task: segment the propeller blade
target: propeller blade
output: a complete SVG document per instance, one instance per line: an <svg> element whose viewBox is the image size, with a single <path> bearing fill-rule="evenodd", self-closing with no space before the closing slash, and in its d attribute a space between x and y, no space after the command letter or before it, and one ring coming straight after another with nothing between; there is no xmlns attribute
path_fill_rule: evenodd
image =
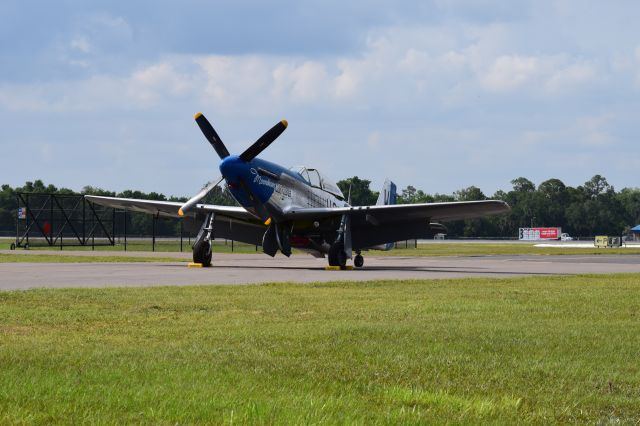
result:
<svg viewBox="0 0 640 426"><path fill-rule="evenodd" d="M203 198L215 187L223 180L222 175L220 178L207 184L201 191L190 199L184 204L182 206L178 211L178 215L182 217L187 212L191 209Z"/></svg>
<svg viewBox="0 0 640 426"><path fill-rule="evenodd" d="M282 120L270 129L240 155L240 159L246 162L250 161L258 155L265 149L277 138L282 134L289 124L286 120Z"/></svg>
<svg viewBox="0 0 640 426"><path fill-rule="evenodd" d="M194 118L199 127L206 138L213 147L221 159L223 159L229 156L229 152L214 129L210 123L202 113L199 112L194 115Z"/></svg>
<svg viewBox="0 0 640 426"><path fill-rule="evenodd" d="M255 210L257 214L266 226L270 225L272 221L271 215L270 214L266 207L251 190L249 186L243 179L239 180L240 185L247 195Z"/></svg>

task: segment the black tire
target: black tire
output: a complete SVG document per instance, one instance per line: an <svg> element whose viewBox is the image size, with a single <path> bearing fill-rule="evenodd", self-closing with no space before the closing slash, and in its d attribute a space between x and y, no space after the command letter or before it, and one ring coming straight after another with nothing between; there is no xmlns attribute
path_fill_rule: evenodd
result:
<svg viewBox="0 0 640 426"><path fill-rule="evenodd" d="M344 267L346 266L347 258L346 254L344 251L344 247L342 243L337 243L332 245L329 251L328 258L330 266L335 266Z"/></svg>
<svg viewBox="0 0 640 426"><path fill-rule="evenodd" d="M16 248L16 247L15 243L11 243L10 248L10 250L15 250Z"/></svg>
<svg viewBox="0 0 640 426"><path fill-rule="evenodd" d="M354 265L356 268L360 268L363 267L364 261L363 256L358 254L358 255L355 256L354 261Z"/></svg>
<svg viewBox="0 0 640 426"><path fill-rule="evenodd" d="M211 266L212 254L211 243L207 241L197 241L193 248L193 259L194 263L201 263L205 267Z"/></svg>

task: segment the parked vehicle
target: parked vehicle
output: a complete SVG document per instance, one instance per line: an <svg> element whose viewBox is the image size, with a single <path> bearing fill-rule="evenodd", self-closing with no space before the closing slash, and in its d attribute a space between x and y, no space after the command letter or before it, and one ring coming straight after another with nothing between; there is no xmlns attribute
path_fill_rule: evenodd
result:
<svg viewBox="0 0 640 426"><path fill-rule="evenodd" d="M567 233L562 233L560 238L562 242L563 241L573 241L573 237L572 237Z"/></svg>

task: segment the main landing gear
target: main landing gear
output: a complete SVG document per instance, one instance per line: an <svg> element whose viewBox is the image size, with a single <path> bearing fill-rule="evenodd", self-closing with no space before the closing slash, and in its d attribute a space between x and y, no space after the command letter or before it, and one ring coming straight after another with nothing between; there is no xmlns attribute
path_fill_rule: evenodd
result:
<svg viewBox="0 0 640 426"><path fill-rule="evenodd" d="M341 242L337 242L332 244L329 250L328 257L328 261L330 266L346 267L347 257L344 248L344 244Z"/></svg>
<svg viewBox="0 0 640 426"><path fill-rule="evenodd" d="M336 242L330 247L328 255L329 266L335 266L343 268L346 267L347 260L347 256L345 252L343 242ZM353 259L353 263L356 268L361 268L364 264L364 259L359 250L358 250L356 255Z"/></svg>
<svg viewBox="0 0 640 426"><path fill-rule="evenodd" d="M207 267L211 266L212 254L212 248L213 230L214 214L209 212L195 240L193 247L193 259L194 263L200 263L203 267Z"/></svg>

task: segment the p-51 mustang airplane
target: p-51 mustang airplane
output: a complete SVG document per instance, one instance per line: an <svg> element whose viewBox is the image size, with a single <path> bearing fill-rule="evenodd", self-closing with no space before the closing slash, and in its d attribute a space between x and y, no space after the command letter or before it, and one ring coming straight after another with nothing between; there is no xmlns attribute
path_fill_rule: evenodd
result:
<svg viewBox="0 0 640 426"><path fill-rule="evenodd" d="M354 265L361 268L364 262L361 252L367 249L390 249L395 241L419 238L431 238L434 234L446 232L446 227L433 221L466 219L508 212L509 206L502 201L494 200L396 205L396 186L387 180L375 206L352 207L338 187L315 169L302 167L289 169L256 157L287 128L287 121L283 120L275 125L240 155L231 155L210 123L201 113L196 113L195 119L202 132L222 160L219 166L221 176L204 187L200 192L185 203L95 196L85 196L90 202L106 206L153 214L164 217L182 217L188 228L199 230L193 246L193 261L210 267L212 258L211 241L214 236L262 246L263 252L273 257L279 251L289 257L293 247L323 258L327 253L330 266L345 266L355 251ZM219 206L199 203L208 193L225 179L230 192L242 207Z"/></svg>

